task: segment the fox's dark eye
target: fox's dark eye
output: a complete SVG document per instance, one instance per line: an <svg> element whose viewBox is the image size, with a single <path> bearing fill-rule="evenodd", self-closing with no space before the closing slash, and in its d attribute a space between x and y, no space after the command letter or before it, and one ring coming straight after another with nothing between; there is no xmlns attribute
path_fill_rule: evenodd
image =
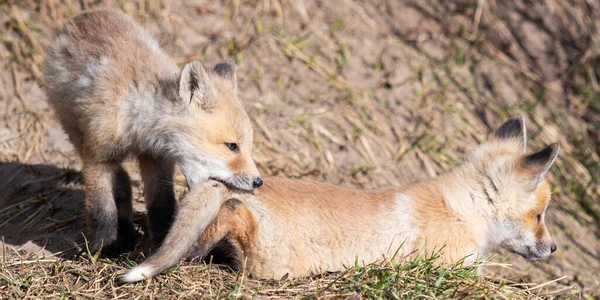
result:
<svg viewBox="0 0 600 300"><path fill-rule="evenodd" d="M543 215L539 214L536 216L538 224L540 224L542 220L542 216Z"/></svg>
<svg viewBox="0 0 600 300"><path fill-rule="evenodd" d="M226 146L232 151L236 153L239 153L240 150L237 144L238 143L225 143Z"/></svg>

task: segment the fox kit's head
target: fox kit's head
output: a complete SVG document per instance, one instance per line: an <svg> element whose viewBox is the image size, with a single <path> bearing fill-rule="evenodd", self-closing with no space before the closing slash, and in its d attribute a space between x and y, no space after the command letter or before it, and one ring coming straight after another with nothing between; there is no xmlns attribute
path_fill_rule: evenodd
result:
<svg viewBox="0 0 600 300"><path fill-rule="evenodd" d="M190 154L182 155L180 165L190 188L200 182L212 178L233 187L248 190L262 186L262 180L252 158L253 131L251 122L237 96L235 64L230 61L219 63L213 69L207 72L199 61L191 61L184 66L179 79L178 100L188 107L185 111L185 138L192 149Z"/></svg>
<svg viewBox="0 0 600 300"><path fill-rule="evenodd" d="M500 246L531 260L547 257L556 250L556 246L553 242L544 222L545 213L551 194L550 186L544 178L546 173L554 162L558 154L559 144L552 144L535 153L527 153L526 140L526 129L523 118L519 116L514 116L501 126L495 133L491 140L481 145L471 154L469 161L477 170L478 184L482 197L486 199L490 209L488 213L492 216L489 240L491 244Z"/></svg>

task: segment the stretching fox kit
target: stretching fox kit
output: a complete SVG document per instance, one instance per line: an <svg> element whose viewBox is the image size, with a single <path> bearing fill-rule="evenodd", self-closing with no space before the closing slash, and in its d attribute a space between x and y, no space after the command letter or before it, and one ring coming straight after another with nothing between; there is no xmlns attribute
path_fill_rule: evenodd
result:
<svg viewBox="0 0 600 300"><path fill-rule="evenodd" d="M555 160L559 150L558 144L552 144L535 153L526 153L526 133L522 117L516 115L500 127L489 141L477 147L459 167L434 179L420 182L403 189L391 189L375 191L363 191L308 181L271 178L265 180L265 186L253 193L229 190L220 183L210 181L197 186L183 199L173 225L163 244L156 253L120 278L125 282L133 282L157 275L183 257L205 257L217 253L226 253L232 260L232 267L243 266L256 277L280 279L283 275L295 276L312 275L327 271L338 271L356 261L371 263L393 255L398 250L402 256L422 250L442 249L443 262L454 263L466 257L465 264L471 264L498 245L532 260L548 257L556 248L545 226L544 218L550 197L550 187L543 177Z"/></svg>
<svg viewBox="0 0 600 300"><path fill-rule="evenodd" d="M188 62L181 71L161 49L155 39L129 16L119 11L98 10L80 14L67 21L57 33L51 44L44 72L49 102L83 161L83 174L86 187L86 209L88 226L91 232L91 250L103 249L103 254L110 256L132 248L134 239L130 179L121 164L126 157L133 155L139 159L149 218L150 232L155 243L159 245L171 224L176 202L173 193L174 164L178 163L190 188L211 178L240 189L247 190L260 186L262 182L251 156L253 134L250 120L237 97L235 65L231 62L220 63L207 72L199 61Z"/></svg>

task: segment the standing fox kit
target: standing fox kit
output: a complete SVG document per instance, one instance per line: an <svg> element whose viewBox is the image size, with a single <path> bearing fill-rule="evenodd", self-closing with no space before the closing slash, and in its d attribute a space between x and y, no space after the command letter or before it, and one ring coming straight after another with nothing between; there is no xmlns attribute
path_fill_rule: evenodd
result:
<svg viewBox="0 0 600 300"><path fill-rule="evenodd" d="M167 232L176 204L173 192L174 163L178 163L190 188L211 178L241 190L250 190L263 184L251 156L253 134L250 120L237 97L235 65L231 62L220 63L207 72L199 61L188 62L181 71L161 49L155 39L129 16L119 11L97 10L80 14L67 21L57 33L51 44L44 71L46 86L49 102L83 161L83 174L85 183L87 221L91 236L90 246L93 251L102 248L105 255L115 255L134 246L134 231L132 223L131 185L128 173L120 166L125 157L133 155L139 159L152 239L159 245Z"/></svg>
<svg viewBox="0 0 600 300"><path fill-rule="evenodd" d="M183 257L206 257L218 253L226 253L234 268L243 266L256 277L280 279L283 275L295 276L312 275L327 271L339 271L346 265L353 265L355 261L371 263L398 253L403 256L422 250L441 249L442 260L447 263L455 263L466 257L465 264L471 264L499 245L532 260L548 257L556 248L543 221L550 197L550 186L543 178L555 160L559 150L558 144L552 144L535 153L526 153L526 133L522 117L516 115L500 127L489 141L477 147L460 166L434 179L420 182L403 189L391 189L375 191L363 191L309 181L272 178L265 179L265 186L254 193L230 190L220 183L211 181L196 186L183 200L174 222L163 244L153 256L121 277L124 282L132 282L156 275L176 263Z"/></svg>

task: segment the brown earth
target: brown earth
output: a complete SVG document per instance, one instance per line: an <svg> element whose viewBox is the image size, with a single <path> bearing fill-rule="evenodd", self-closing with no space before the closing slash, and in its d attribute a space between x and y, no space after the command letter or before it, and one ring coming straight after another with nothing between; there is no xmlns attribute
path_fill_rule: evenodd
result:
<svg viewBox="0 0 600 300"><path fill-rule="evenodd" d="M83 195L79 161L46 102L40 68L52 30L81 9L103 6L121 7L154 32L166 50L181 62L197 58L209 65L230 57L237 61L240 91L255 128L255 159L264 175L311 178L336 184L364 188L403 185L434 176L458 164L465 153L483 139L510 114L525 114L531 149L537 149L550 142L561 142L561 153L549 176L555 192L548 210L547 225L560 249L549 260L531 263L515 255L499 251L492 261L510 264L510 267L490 266L487 272L538 284L558 279L540 289L575 295L600 295L600 155L600 87L597 80L600 64L599 3L595 1L492 1L391 1L234 0L230 1L73 1L29 0L25 1L0 1L0 112L0 234L4 239L3 262L58 256L66 259L82 248L82 211ZM136 165L129 165L135 188L136 220L143 230L143 201Z"/></svg>

